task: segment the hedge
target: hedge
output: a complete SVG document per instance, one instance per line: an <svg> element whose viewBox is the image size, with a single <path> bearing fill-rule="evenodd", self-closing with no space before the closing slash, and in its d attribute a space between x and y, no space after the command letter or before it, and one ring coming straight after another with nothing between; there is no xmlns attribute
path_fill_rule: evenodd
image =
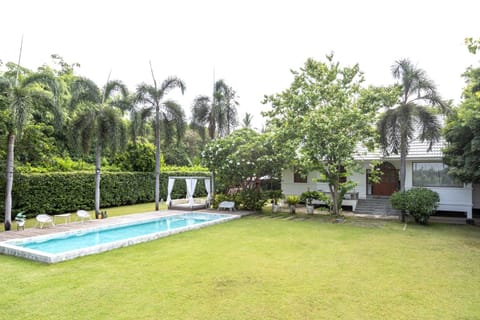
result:
<svg viewBox="0 0 480 320"><path fill-rule="evenodd" d="M12 219L17 212L23 211L29 218L39 214L57 214L75 211L79 209L89 210L94 209L95 178L92 172L58 172L56 173L37 173L33 174L15 173L12 197ZM155 177L153 173L135 172L106 172L101 174L101 207L105 208L154 201L155 189ZM167 184L168 176L185 176L185 172L160 172L160 198L166 200ZM186 185L181 181L176 181L172 194L172 199L186 197ZM3 221L4 211L4 193L5 179L3 176L0 180L2 184L0 204L0 216ZM206 195L204 184L199 179L194 196L198 197ZM209 176L204 172L190 172L188 176Z"/></svg>

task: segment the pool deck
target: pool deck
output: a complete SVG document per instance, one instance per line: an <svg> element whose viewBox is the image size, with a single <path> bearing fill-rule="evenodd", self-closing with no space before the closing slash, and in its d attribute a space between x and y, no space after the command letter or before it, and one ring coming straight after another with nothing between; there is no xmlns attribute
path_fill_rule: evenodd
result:
<svg viewBox="0 0 480 320"><path fill-rule="evenodd" d="M111 226L131 222L135 222L175 214L184 214L186 211L176 210L164 210L160 211L156 211L119 216L106 218L107 219L93 219L90 221L83 222L75 221L69 223L57 224L51 228L51 226L42 228L26 228L17 232L15 222L12 226L12 231L4 232L0 232L0 242L11 240L52 234L78 230L84 230L106 226ZM231 214L243 216L251 214L253 212L243 211L221 211L209 209L207 210L197 210L196 213L214 213Z"/></svg>

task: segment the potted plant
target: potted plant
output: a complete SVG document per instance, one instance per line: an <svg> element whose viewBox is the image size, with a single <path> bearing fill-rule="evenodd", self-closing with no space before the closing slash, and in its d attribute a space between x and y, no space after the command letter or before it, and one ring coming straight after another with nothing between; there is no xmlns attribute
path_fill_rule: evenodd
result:
<svg viewBox="0 0 480 320"><path fill-rule="evenodd" d="M286 201L289 206L290 212L290 214L295 214L296 204L298 204L300 202L300 198L298 196L294 195L291 195L286 197Z"/></svg>
<svg viewBox="0 0 480 320"><path fill-rule="evenodd" d="M271 199L272 207L272 212L278 212L279 205L278 204L279 198L280 200L283 196L282 191L280 190L271 190L269 195Z"/></svg>
<svg viewBox="0 0 480 320"><path fill-rule="evenodd" d="M308 191L310 190L307 191L302 193L300 199L301 197L301 201L304 201L306 206L307 212L307 214L313 214L314 211L313 200L317 199L318 201L319 197L320 199L319 192L315 191Z"/></svg>

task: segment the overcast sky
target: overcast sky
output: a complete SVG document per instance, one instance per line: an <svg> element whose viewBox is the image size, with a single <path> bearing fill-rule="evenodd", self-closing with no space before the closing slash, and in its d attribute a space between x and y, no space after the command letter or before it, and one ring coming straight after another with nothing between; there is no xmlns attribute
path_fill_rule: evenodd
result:
<svg viewBox="0 0 480 320"><path fill-rule="evenodd" d="M397 59L409 58L427 73L435 82L444 98L459 101L464 83L461 75L469 65L478 64L479 57L469 54L464 44L464 37L480 38L480 1L467 0L439 1L404 0L400 1L348 0L324 1L303 0L281 1L178 0L170 1L127 0L107 1L4 0L0 6L0 59L4 62L17 60L21 36L24 35L22 66L34 69L45 63L51 63L50 54L60 54L69 63L78 62L82 67L76 71L103 86L111 69L111 79L122 79L133 91L138 83L152 81L148 61L152 61L157 82L175 74L186 82L187 90L183 97L177 93L169 96L181 103L188 115L195 95L211 95L214 71L216 80L222 78L237 91L240 104L239 108L240 120L246 112L253 113L255 126L260 129L264 121L259 112L268 108L260 103L264 95L280 92L288 87L292 79L290 69L299 69L308 58L322 59L331 51L344 66L359 63L368 84L385 85L393 83L390 67Z"/></svg>

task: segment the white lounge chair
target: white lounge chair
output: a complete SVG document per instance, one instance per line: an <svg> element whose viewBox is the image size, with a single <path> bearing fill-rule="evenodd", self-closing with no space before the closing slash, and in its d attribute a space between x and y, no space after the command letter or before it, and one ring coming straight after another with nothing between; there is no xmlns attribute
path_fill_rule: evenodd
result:
<svg viewBox="0 0 480 320"><path fill-rule="evenodd" d="M231 201L222 201L219 205L218 209L221 210L223 209L226 210L234 211L235 209L235 202Z"/></svg>
<svg viewBox="0 0 480 320"><path fill-rule="evenodd" d="M54 224L53 219L50 215L46 214L40 214L36 216L36 220L37 222L35 226L40 226L38 227L43 228L44 225L48 225L49 223L53 228Z"/></svg>
<svg viewBox="0 0 480 320"><path fill-rule="evenodd" d="M84 210L79 210L75 213L77 214L77 218L83 223L86 220L90 221L91 219L90 213Z"/></svg>

